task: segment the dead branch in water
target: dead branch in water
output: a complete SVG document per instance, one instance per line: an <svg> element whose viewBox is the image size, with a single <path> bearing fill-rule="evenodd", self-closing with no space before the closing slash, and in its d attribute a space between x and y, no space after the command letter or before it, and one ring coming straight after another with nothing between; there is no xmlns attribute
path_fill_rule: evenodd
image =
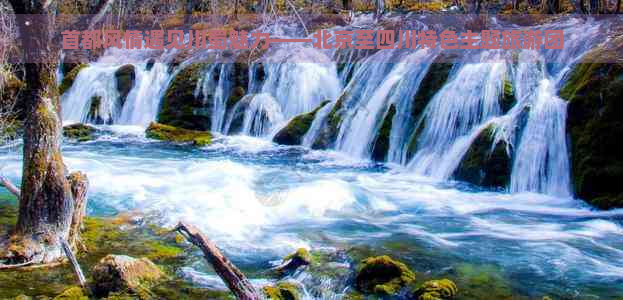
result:
<svg viewBox="0 0 623 300"><path fill-rule="evenodd" d="M5 177L0 175L0 185L3 186L10 192L18 198L20 197L20 190L14 185Z"/></svg>
<svg viewBox="0 0 623 300"><path fill-rule="evenodd" d="M89 291L88 286L84 275L75 255L74 254L68 242L60 238L60 242L63 250L71 265L78 280L79 285L84 289L82 290Z"/></svg>
<svg viewBox="0 0 623 300"><path fill-rule="evenodd" d="M216 272L238 299L251 300L258 300L262 298L243 273L228 259L224 256L216 246L205 235L192 225L180 222L175 229L186 236L189 241L201 249L205 258L213 267Z"/></svg>

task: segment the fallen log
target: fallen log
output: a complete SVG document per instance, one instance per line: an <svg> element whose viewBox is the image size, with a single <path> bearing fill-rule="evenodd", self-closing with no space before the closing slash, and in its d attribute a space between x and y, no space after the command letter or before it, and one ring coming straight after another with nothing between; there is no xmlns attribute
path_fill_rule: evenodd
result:
<svg viewBox="0 0 623 300"><path fill-rule="evenodd" d="M192 225L181 222L176 226L175 230L186 236L189 241L202 250L205 258L213 267L216 272L238 299L249 300L258 300L263 298L251 284L244 274L228 259L224 256L216 246L205 235Z"/></svg>
<svg viewBox="0 0 623 300"><path fill-rule="evenodd" d="M0 176L0 185L4 186L6 189L18 198L20 197L20 191L16 186L5 177L4 176Z"/></svg>

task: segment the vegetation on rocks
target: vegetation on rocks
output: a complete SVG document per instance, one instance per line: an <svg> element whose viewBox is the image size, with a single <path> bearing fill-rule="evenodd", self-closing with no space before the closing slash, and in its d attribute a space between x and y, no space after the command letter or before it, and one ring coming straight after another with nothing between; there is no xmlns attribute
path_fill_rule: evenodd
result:
<svg viewBox="0 0 623 300"><path fill-rule="evenodd" d="M73 84L73 83L81 70L88 66L87 64L77 64L64 76L62 81L59 87L59 94L63 94L70 89Z"/></svg>
<svg viewBox="0 0 623 300"><path fill-rule="evenodd" d="M282 275L296 271L299 267L304 266L310 265L312 261L312 258L308 250L304 248L300 248L293 253L283 258L282 264L276 268L278 274Z"/></svg>
<svg viewBox="0 0 623 300"><path fill-rule="evenodd" d="M93 282L93 290L96 295L102 296L106 296L111 292L129 291L137 293L147 290L164 277L163 272L152 262L146 258L138 259L123 255L108 255L101 260L92 270Z"/></svg>
<svg viewBox="0 0 623 300"><path fill-rule="evenodd" d="M619 140L623 133L623 123L621 119L623 108L621 101L623 94L623 38L617 38L587 54L582 63L576 64L567 81L560 91L560 96L568 101L567 129L570 136L572 176L575 191L578 197L597 207L604 209L623 207L623 193L619 185L620 180L623 176L623 145ZM597 62L614 62L612 63L595 63Z"/></svg>
<svg viewBox="0 0 623 300"><path fill-rule="evenodd" d="M91 126L79 123L68 125L63 127L63 136L70 139L76 140L80 142L89 141L94 139L94 134L97 129Z"/></svg>
<svg viewBox="0 0 623 300"><path fill-rule="evenodd" d="M273 286L263 286L262 291L267 298L273 300L296 300L300 299L300 294L297 286L291 283L287 282L281 282Z"/></svg>
<svg viewBox="0 0 623 300"><path fill-rule="evenodd" d="M490 188L499 187L506 187L509 183L512 170L512 160L507 152L509 147L505 141L499 141L494 145L495 139L495 130L492 124L481 132L471 145L469 149L462 159L460 164L453 174L455 179L465 181L477 185Z"/></svg>
<svg viewBox="0 0 623 300"><path fill-rule="evenodd" d="M166 91L157 117L159 123L192 130L209 130L211 127L211 107L205 104L201 97L196 97L194 93L196 89L200 76L206 65L201 62L196 64L190 64L179 72L172 81Z"/></svg>
<svg viewBox="0 0 623 300"><path fill-rule="evenodd" d="M344 100L345 94L342 94L338 99L330 112L327 116L326 123L322 127L320 131L318 136L312 145L312 149L327 149L332 147L336 140L339 133L339 127L342 121L343 114L345 113Z"/></svg>
<svg viewBox="0 0 623 300"><path fill-rule="evenodd" d="M288 145L300 145L304 136L308 131L319 110L331 101L324 101L316 108L311 112L302 114L295 117L282 129L275 135L273 141L279 144Z"/></svg>
<svg viewBox="0 0 623 300"><path fill-rule="evenodd" d="M508 80L509 79L504 79L503 84L503 90L502 97L500 102L500 106L502 110L503 114L507 112L514 106L516 102L515 91L512 81Z"/></svg>
<svg viewBox="0 0 623 300"><path fill-rule="evenodd" d="M367 258L362 261L355 278L355 283L358 290L365 293L369 294L392 295L396 293L401 289L415 281L415 274L403 263L395 260L385 255L386 256L371 257Z"/></svg>
<svg viewBox="0 0 623 300"><path fill-rule="evenodd" d="M182 143L187 143L189 142L197 146L204 146L210 144L212 139L212 135L206 131L202 131L190 130L162 124L152 122L149 126L146 131L146 137L153 139L175 142Z"/></svg>
<svg viewBox="0 0 623 300"><path fill-rule="evenodd" d="M454 298L458 291L456 284L450 280L446 279L441 279L439 280L432 280L424 282L421 286L416 289L413 294L414 298L418 300L439 300L450 299Z"/></svg>

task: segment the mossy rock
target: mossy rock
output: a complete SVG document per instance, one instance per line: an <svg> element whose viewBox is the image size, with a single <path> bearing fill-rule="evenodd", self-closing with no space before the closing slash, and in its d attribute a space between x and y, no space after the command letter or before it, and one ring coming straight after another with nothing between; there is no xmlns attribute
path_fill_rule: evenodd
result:
<svg viewBox="0 0 623 300"><path fill-rule="evenodd" d="M135 83L136 77L136 71L134 65L126 64L119 68L115 73L116 86L120 96L120 102L121 106L123 106L128 95L133 87Z"/></svg>
<svg viewBox="0 0 623 300"><path fill-rule="evenodd" d="M94 139L94 133L96 132L96 128L84 124L78 123L70 125L63 127L63 135L64 137L76 140L80 142L89 141Z"/></svg>
<svg viewBox="0 0 623 300"><path fill-rule="evenodd" d="M495 132L493 124L483 130L473 142L459 164L453 175L455 179L468 182L477 185L490 188L501 188L505 187L509 184L512 170L512 160L507 151L508 146L504 141L500 141L495 145L493 145Z"/></svg>
<svg viewBox="0 0 623 300"><path fill-rule="evenodd" d="M303 248L299 248L294 252L283 258L281 265L276 268L277 274L284 275L296 271L300 267L310 265L312 261L312 257L307 249Z"/></svg>
<svg viewBox="0 0 623 300"><path fill-rule="evenodd" d="M430 280L425 282L416 289L413 293L413 298L419 300L440 300L453 299L458 292L458 288L454 282L448 279L441 279L439 280Z"/></svg>
<svg viewBox="0 0 623 300"><path fill-rule="evenodd" d="M511 299L513 294L510 282L505 277L499 267L492 265L478 265L466 263L462 263L453 267L451 272L455 274L451 277L456 284L462 288L457 298L464 299Z"/></svg>
<svg viewBox="0 0 623 300"><path fill-rule="evenodd" d="M96 295L105 296L112 292L131 291L137 293L141 293L160 281L165 277L164 273L150 260L146 258L137 259L126 255L108 255L92 268L93 284L93 291Z"/></svg>
<svg viewBox="0 0 623 300"><path fill-rule="evenodd" d="M65 75L59 87L59 92L61 95L68 91L71 87L76 78L81 70L88 66L87 64L77 64Z"/></svg>
<svg viewBox="0 0 623 300"><path fill-rule="evenodd" d="M66 290L61 294L53 298L55 300L87 300L89 299L85 294L82 288L78 287L73 287Z"/></svg>
<svg viewBox="0 0 623 300"><path fill-rule="evenodd" d="M187 66L176 75L167 89L161 103L157 119L159 123L192 130L209 130L211 127L211 117L212 107L210 102L204 103L202 94L196 97L194 93L197 87L198 82L206 66L204 63L196 63Z"/></svg>
<svg viewBox="0 0 623 300"><path fill-rule="evenodd" d="M515 104L516 103L515 90L512 81L508 80L509 79L504 79L503 82L503 92L501 97L500 106L503 113L507 113Z"/></svg>
<svg viewBox="0 0 623 300"><path fill-rule="evenodd" d="M336 140L339 133L339 127L343 119L343 114L345 113L344 102L346 95L342 94L338 99L334 105L332 109L327 116L324 126L320 130L318 136L312 145L312 149L327 149L331 148L334 144Z"/></svg>
<svg viewBox="0 0 623 300"><path fill-rule="evenodd" d="M356 288L360 291L367 294L393 295L400 291L401 289L415 281L415 274L403 263L395 260L385 255L386 256L371 257L367 258L362 261L355 278Z"/></svg>
<svg viewBox="0 0 623 300"><path fill-rule="evenodd" d="M588 53L579 64L575 65L560 92L560 96L568 101L567 116L567 128L570 138L572 177L576 195L580 198L601 209L607 209L623 207L623 191L619 188L620 180L623 176L623 144L619 141L623 133L623 122L620 117L623 113L623 60L623 36ZM607 61L616 63L593 63Z"/></svg>
<svg viewBox="0 0 623 300"><path fill-rule="evenodd" d="M315 118L318 111L323 107L331 101L324 101L316 108L312 111L308 113L302 114L295 117L282 129L275 135L273 141L279 144L286 145L300 145L304 136L308 131Z"/></svg>
<svg viewBox="0 0 623 300"><path fill-rule="evenodd" d="M226 108L228 109L232 108L245 96L246 92L246 91L243 87L239 86L234 88L233 88L229 97L226 104Z"/></svg>
<svg viewBox="0 0 623 300"><path fill-rule="evenodd" d="M377 161L385 161L389 150L390 144L390 137L393 120L396 113L396 108L394 104L391 104L385 116L381 126L375 139L373 144L372 153L372 158Z"/></svg>
<svg viewBox="0 0 623 300"><path fill-rule="evenodd" d="M189 142L197 146L204 146L210 144L212 139L212 135L206 131L202 131L190 130L162 124L152 122L149 126L146 131L146 137L153 139L176 142L181 143L187 143Z"/></svg>
<svg viewBox="0 0 623 300"><path fill-rule="evenodd" d="M278 300L296 300L300 299L300 293L297 286L291 283L285 282L281 282L274 286L265 286L261 289L267 299Z"/></svg>
<svg viewBox="0 0 623 300"><path fill-rule="evenodd" d="M411 120L417 125L426 107L438 91L444 86L448 79L452 70L454 64L451 61L456 57L452 54L440 54L432 63L428 69L426 74L422 80L412 102ZM417 151L417 142L420 134L423 130L423 125L419 124L418 128L414 128L414 132L411 137L407 151L407 159L410 159Z"/></svg>

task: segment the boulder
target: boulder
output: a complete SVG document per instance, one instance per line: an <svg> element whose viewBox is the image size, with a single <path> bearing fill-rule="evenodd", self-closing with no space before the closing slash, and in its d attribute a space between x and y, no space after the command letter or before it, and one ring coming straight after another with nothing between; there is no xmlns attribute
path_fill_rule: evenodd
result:
<svg viewBox="0 0 623 300"><path fill-rule="evenodd" d="M493 126L489 126L482 131L470 146L453 175L455 179L468 182L477 185L490 188L504 188L509 184L512 171L512 160L507 151L509 146L505 141L500 141L495 145L493 145L495 132Z"/></svg>
<svg viewBox="0 0 623 300"><path fill-rule="evenodd" d="M371 257L367 258L362 261L355 278L355 284L357 289L362 292L367 294L394 295L404 287L415 281L415 274L403 263L395 260L385 255L386 256Z"/></svg>
<svg viewBox="0 0 623 300"><path fill-rule="evenodd" d="M323 101L317 108L312 111L308 113L302 114L295 117L282 129L277 133L273 139L273 141L279 144L286 145L300 145L305 134L306 134L314 120L318 111L323 107L331 101Z"/></svg>
<svg viewBox="0 0 623 300"><path fill-rule="evenodd" d="M67 138L76 140L80 142L89 141L94 139L93 135L97 129L91 126L79 123L69 125L63 127L63 136Z"/></svg>
<svg viewBox="0 0 623 300"><path fill-rule="evenodd" d="M372 152L372 158L377 161L385 161L389 149L390 143L390 135L394 117L396 113L396 108L394 104L391 104L385 116L380 129L374 141Z"/></svg>
<svg viewBox="0 0 623 300"><path fill-rule="evenodd" d="M134 65L127 64L120 67L115 73L116 85L120 96L119 100L121 105L119 106L123 106L126 100L129 93L134 86L136 77Z"/></svg>
<svg viewBox="0 0 623 300"><path fill-rule="evenodd" d="M192 130L209 130L211 127L211 114L212 110L211 103L204 103L202 95L195 96L195 91L199 80L206 65L202 63L188 65L176 75L167 89L163 98L157 119L159 123Z"/></svg>
<svg viewBox="0 0 623 300"><path fill-rule="evenodd" d="M574 66L560 92L560 96L568 101L567 114L567 129L570 140L572 179L576 195L580 198L601 209L607 209L623 207L623 192L619 186L620 180L623 176L623 144L619 141L623 134L623 122L620 117L623 113L623 57L623 37L618 37L591 51L583 58L581 63Z"/></svg>
<svg viewBox="0 0 623 300"><path fill-rule="evenodd" d="M281 282L274 286L265 286L261 289L267 299L278 300L296 300L300 299L300 294L297 286L291 283L285 282Z"/></svg>
<svg viewBox="0 0 623 300"><path fill-rule="evenodd" d="M191 143L197 146L203 146L207 145L211 143L212 135L206 131L202 131L190 130L162 124L152 122L149 126L146 131L146 137L153 139L183 143Z"/></svg>
<svg viewBox="0 0 623 300"><path fill-rule="evenodd" d="M138 259L123 255L108 255L92 268L93 284L93 292L99 296L105 296L111 293L122 291L138 292L148 288L162 279L165 275L153 262L146 258Z"/></svg>
<svg viewBox="0 0 623 300"><path fill-rule="evenodd" d="M306 266L311 264L311 256L307 249L303 248L299 248L297 251L283 258L282 263L274 269L280 274L285 274L293 272L299 268L299 267Z"/></svg>
<svg viewBox="0 0 623 300"><path fill-rule="evenodd" d="M418 288L414 291L412 299L423 300L441 300L452 299L457 295L458 289L456 285L453 281L446 279L442 279L438 280L430 280L425 282Z"/></svg>

